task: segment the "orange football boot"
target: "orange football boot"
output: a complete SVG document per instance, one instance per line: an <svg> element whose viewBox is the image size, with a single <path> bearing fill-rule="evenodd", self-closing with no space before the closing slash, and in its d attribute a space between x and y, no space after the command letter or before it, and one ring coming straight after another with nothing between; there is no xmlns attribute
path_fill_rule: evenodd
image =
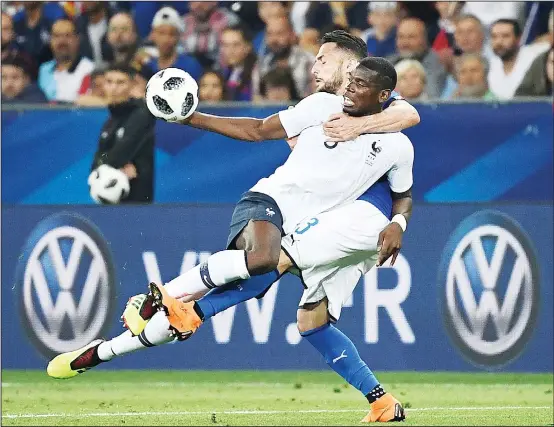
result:
<svg viewBox="0 0 554 427"><path fill-rule="evenodd" d="M374 402L370 404L370 412L362 419L361 423L380 422L392 422L403 421L405 418L405 412L400 402L389 393L386 393Z"/></svg>
<svg viewBox="0 0 554 427"><path fill-rule="evenodd" d="M179 341L187 340L201 326L202 321L193 308L195 301L187 302L183 302L169 295L163 286L159 286L154 283L149 283L150 292L158 309L163 309L170 323L170 328Z"/></svg>

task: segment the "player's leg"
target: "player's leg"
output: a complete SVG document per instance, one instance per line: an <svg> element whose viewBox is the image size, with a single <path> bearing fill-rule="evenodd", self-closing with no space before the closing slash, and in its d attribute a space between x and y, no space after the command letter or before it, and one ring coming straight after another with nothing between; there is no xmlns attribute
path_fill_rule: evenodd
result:
<svg viewBox="0 0 554 427"><path fill-rule="evenodd" d="M229 284L212 290L195 302L194 307L196 312L204 322L219 313L233 306L250 299L262 296L280 276L286 272L292 265L290 258L281 250L279 262L277 269L259 276L254 276L247 280L234 282Z"/></svg>
<svg viewBox="0 0 554 427"><path fill-rule="evenodd" d="M151 283L151 296L135 305L136 297L132 299L125 310L123 318L129 329L135 334L139 334L147 321L136 312L147 306L156 304L167 312L172 329L180 339L188 338L203 322L192 302L197 295L227 284L257 276L266 276L251 282L243 282L239 287L231 285L227 287L233 297L226 301L226 297L222 298L222 303L234 305L234 300L245 301L242 295L232 295L245 287L263 287L262 292L276 280L276 269L279 259L282 228L282 215L275 201L267 195L249 192L244 195L237 205L233 214L228 242L228 250L215 253L204 263L192 269L163 286ZM223 291L215 295L224 295ZM252 295L257 293L252 289ZM247 300L253 296L247 295Z"/></svg>
<svg viewBox="0 0 554 427"><path fill-rule="evenodd" d="M173 341L175 339L172 332L170 331L168 317L162 312L157 312L148 322L144 330L140 335L134 336L128 331L108 341L100 340L96 340L84 347L74 351L61 354L56 357L48 364L47 371L48 375L55 378L64 379L73 377L90 369L104 362L110 361L115 357L163 344Z"/></svg>
<svg viewBox="0 0 554 427"><path fill-rule="evenodd" d="M323 214L319 215L309 228L301 227L293 235L283 239L283 247L302 271L302 276L306 289L303 295L298 313L298 326L301 333L322 355L330 367L361 392L369 400L371 411L363 421L382 421L403 419L403 409L399 402L389 394L385 392L365 362L361 359L353 342L329 321L338 321L343 305L350 296L359 280L375 263L378 234L388 223L388 219L375 208L367 202L357 202Z"/></svg>
<svg viewBox="0 0 554 427"><path fill-rule="evenodd" d="M370 404L370 412L361 422L376 422L401 421L405 419L403 407L393 396L386 392L368 366L361 358L354 343L343 333L331 323L328 312L327 299L318 302L305 304L298 310L297 317L298 326L300 333L323 357L326 362L333 370L364 395Z"/></svg>
<svg viewBox="0 0 554 427"><path fill-rule="evenodd" d="M232 215L230 234L228 239L227 250L218 252L210 256L207 261L179 276L165 285L166 290L171 298L185 298L240 279L245 279L273 271L277 266L279 258L282 227L282 215L275 201L267 195L249 192L244 195L238 203Z"/></svg>

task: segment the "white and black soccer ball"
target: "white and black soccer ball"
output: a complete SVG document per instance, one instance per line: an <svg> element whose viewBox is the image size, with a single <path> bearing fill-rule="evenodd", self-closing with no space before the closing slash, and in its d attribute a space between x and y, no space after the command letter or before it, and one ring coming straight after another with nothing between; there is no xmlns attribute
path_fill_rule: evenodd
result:
<svg viewBox="0 0 554 427"><path fill-rule="evenodd" d="M171 122L183 120L189 117L196 109L198 105L198 83L186 71L175 68L168 68L161 70L151 77L146 86L146 101L149 111L156 117Z"/></svg>
<svg viewBox="0 0 554 427"><path fill-rule="evenodd" d="M129 195L130 187L129 179L123 172L108 165L101 165L89 175L88 182L91 196L94 201L99 204L117 204Z"/></svg>

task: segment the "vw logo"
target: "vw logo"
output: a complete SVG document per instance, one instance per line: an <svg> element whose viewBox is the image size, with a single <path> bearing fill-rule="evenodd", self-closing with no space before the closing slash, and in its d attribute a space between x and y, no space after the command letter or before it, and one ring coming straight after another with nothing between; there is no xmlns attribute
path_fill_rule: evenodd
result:
<svg viewBox="0 0 554 427"><path fill-rule="evenodd" d="M539 304L539 271L534 250L529 238L517 223L505 214L493 211L480 211L465 219L453 233L444 251L439 274L439 285L444 323L450 338L463 355L476 365L491 368L499 368L519 356L532 335L537 317Z"/></svg>
<svg viewBox="0 0 554 427"><path fill-rule="evenodd" d="M18 266L16 282L20 290L21 314L25 327L38 350L47 357L60 353L75 350L107 332L115 298L115 284L114 268L109 250L98 229L87 219L72 213L61 213L46 218L35 227L28 239Z"/></svg>

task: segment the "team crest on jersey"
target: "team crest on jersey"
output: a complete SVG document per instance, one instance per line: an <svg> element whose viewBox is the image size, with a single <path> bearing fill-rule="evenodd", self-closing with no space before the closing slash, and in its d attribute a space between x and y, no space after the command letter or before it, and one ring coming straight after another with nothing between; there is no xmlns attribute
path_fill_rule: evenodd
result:
<svg viewBox="0 0 554 427"><path fill-rule="evenodd" d="M375 155L381 152L381 147L379 147L378 148L377 143L381 141L377 140L379 141L374 141L371 146L374 154Z"/></svg>
<svg viewBox="0 0 554 427"><path fill-rule="evenodd" d="M381 152L381 147L377 146L377 144L381 141L377 140L379 141L374 141L371 146L372 150L367 157L365 161L366 165L372 166L377 155L377 154Z"/></svg>

